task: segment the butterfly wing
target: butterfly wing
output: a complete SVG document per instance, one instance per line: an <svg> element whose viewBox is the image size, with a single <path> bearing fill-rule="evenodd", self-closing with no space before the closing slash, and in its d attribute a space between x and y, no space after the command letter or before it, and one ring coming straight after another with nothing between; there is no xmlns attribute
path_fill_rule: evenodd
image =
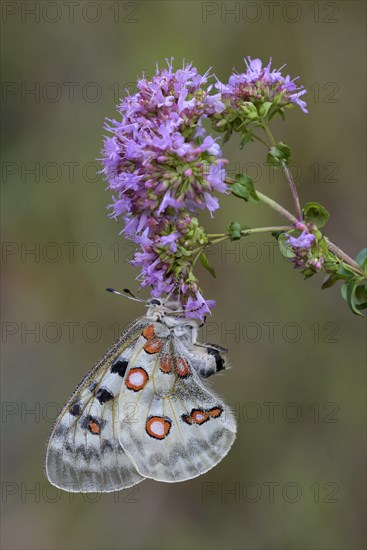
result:
<svg viewBox="0 0 367 550"><path fill-rule="evenodd" d="M94 367L84 378L71 396L56 420L47 443L45 462L46 475L52 484L62 489L72 492L109 492L133 486L145 479L137 471L119 443L118 434L118 398L129 361L136 341L147 322L142 318L134 322L107 351Z"/></svg>
<svg viewBox="0 0 367 550"><path fill-rule="evenodd" d="M235 439L236 433L236 424L232 413L214 393L206 388L198 371L200 367L200 357L204 358L204 351L196 351L194 346L173 335L165 326L155 323L145 329L145 335L137 341L122 388L119 399L119 438L122 446L133 462L137 470L142 476L165 482L175 482L187 480L198 476L208 471L221 461L228 452ZM125 411L126 403L134 407L133 415L128 418Z"/></svg>

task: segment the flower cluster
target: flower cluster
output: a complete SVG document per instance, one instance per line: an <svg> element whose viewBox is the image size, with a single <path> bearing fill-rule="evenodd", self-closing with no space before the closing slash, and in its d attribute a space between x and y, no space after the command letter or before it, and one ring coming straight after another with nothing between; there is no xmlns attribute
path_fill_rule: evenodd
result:
<svg viewBox="0 0 367 550"><path fill-rule="evenodd" d="M285 76L281 75L281 70L284 66L279 69L275 69L271 70L272 60L270 59L268 65L263 67L261 59L244 58L247 68L246 73L236 73L232 74L227 85L220 84L216 85L221 89L222 95L224 100L228 99L231 106L237 109L245 102L251 102L256 105L268 102L282 105L295 104L299 106L303 112L307 113L306 103L299 98L307 92L302 86L298 88L294 81L299 77L291 79L289 75Z"/></svg>
<svg viewBox="0 0 367 550"><path fill-rule="evenodd" d="M252 132L257 128L264 128L277 113L284 119L285 109L298 105L303 112L307 113L306 103L301 98L306 92L303 86L299 87L295 84L296 78L292 80L289 75L283 76L280 69L271 69L272 60L264 67L260 59L253 59L249 57L244 59L247 69L244 73L233 72L229 79L228 83L217 82L216 87L221 93L221 98L225 106L224 110L213 115L213 126L216 131L226 133L225 140L234 132L240 133L241 139L241 148L248 142L258 138Z"/></svg>
<svg viewBox="0 0 367 550"><path fill-rule="evenodd" d="M287 244L290 247L293 254L292 260L297 268L301 267L306 275L308 274L308 270L310 270L310 274L321 270L324 263L324 258L320 252L315 235L305 228L297 238L286 234Z"/></svg>
<svg viewBox="0 0 367 550"><path fill-rule="evenodd" d="M125 223L124 232L142 248L133 258L133 264L143 269L140 277L142 286L151 285L154 297L166 293L173 293L180 297L181 304L188 310L195 310L200 317L210 309L202 297L191 267L193 251L205 242L203 229L199 227L194 215L198 210L207 208L211 214L220 206L214 192L226 192L224 165L226 161L222 159L220 147L212 137L207 134L203 124L204 119L220 112L225 108L220 95L208 83L208 74L202 75L190 64L174 72L171 61L164 70L157 69L152 79L142 78L137 83L137 93L127 96L118 107L121 121L109 120L106 129L113 134L105 140L103 155L103 172L114 195L111 214L115 217L122 215Z"/></svg>
<svg viewBox="0 0 367 550"><path fill-rule="evenodd" d="M198 211L207 209L212 216L219 206L215 193L227 193L225 167L227 160L223 159L220 147L215 139L207 133L205 120L209 119L216 130L229 134L233 131L241 132L241 145L256 137L252 131L259 126L265 129L266 125L277 112L283 115L283 109L296 104L306 113L306 103L299 98L307 92L279 70L271 70L271 61L263 68L261 60L248 57L245 61L248 67L244 74L233 73L226 84L211 84L209 72L202 75L190 64L184 64L181 69L173 70L172 59L163 70L157 67L155 75L150 79L145 76L138 80L136 93L126 96L118 106L119 120L108 120L106 126L110 136L105 138L103 154L103 173L113 194L111 217L122 217L124 224L123 232L139 246L132 263L142 271L138 277L142 287L150 286L153 297L158 297L167 294L178 299L186 315L201 318L208 312L213 303L204 299L193 271L196 262L199 258L203 266L214 274L203 251L210 241L197 219ZM297 238L290 237L289 245L292 249L296 265L315 270L320 269L322 259L311 254L312 234ZM286 161L289 155L286 145L281 143L270 150L278 163L280 154ZM254 191L246 189L246 195L254 196ZM242 187L240 197L244 198L244 191Z"/></svg>

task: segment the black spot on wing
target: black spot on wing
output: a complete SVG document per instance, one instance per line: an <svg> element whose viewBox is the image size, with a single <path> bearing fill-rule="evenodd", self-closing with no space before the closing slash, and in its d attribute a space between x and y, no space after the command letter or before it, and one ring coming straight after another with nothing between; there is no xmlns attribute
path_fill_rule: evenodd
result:
<svg viewBox="0 0 367 550"><path fill-rule="evenodd" d="M219 351L217 349L208 347L207 350L208 354L212 355L214 357L216 364L216 370L217 372L222 370L225 369L224 360L221 355Z"/></svg>
<svg viewBox="0 0 367 550"><path fill-rule="evenodd" d="M80 415L82 412L82 408L79 402L74 402L70 408L69 410L69 414L70 414L73 416L80 416Z"/></svg>
<svg viewBox="0 0 367 550"><path fill-rule="evenodd" d="M100 388L96 393L96 397L101 405L105 403L114 398L114 396L110 391L105 388Z"/></svg>
<svg viewBox="0 0 367 550"><path fill-rule="evenodd" d="M54 434L55 437L64 437L67 432L67 428L64 424L60 423L59 423L55 429Z"/></svg>
<svg viewBox="0 0 367 550"><path fill-rule="evenodd" d="M107 452L108 450L109 452L113 451L113 445L111 444L109 440L104 440L102 444L101 451L103 453Z"/></svg>
<svg viewBox="0 0 367 550"><path fill-rule="evenodd" d="M82 456L84 460L87 460L87 454L86 450L85 445L80 445L75 448L75 453L78 457Z"/></svg>
<svg viewBox="0 0 367 550"><path fill-rule="evenodd" d="M115 373L119 375L119 376L123 378L126 372L128 365L128 361L124 360L119 360L113 364L111 368L111 373Z"/></svg>

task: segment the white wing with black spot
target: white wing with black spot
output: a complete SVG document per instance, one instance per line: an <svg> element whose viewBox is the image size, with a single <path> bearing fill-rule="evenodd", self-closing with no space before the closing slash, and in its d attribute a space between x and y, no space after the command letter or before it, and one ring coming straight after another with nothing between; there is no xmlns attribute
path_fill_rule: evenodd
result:
<svg viewBox="0 0 367 550"><path fill-rule="evenodd" d="M109 349L82 381L70 398L55 422L47 444L45 462L46 475L53 485L70 492L109 492L130 487L142 481L144 477L139 474L128 456L123 449L119 441L118 399L129 362L140 334L147 321L141 318L131 325Z"/></svg>

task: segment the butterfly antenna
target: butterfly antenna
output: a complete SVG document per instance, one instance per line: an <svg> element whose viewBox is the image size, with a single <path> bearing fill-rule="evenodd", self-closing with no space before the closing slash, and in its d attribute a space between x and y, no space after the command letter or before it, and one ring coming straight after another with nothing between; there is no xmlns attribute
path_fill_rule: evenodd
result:
<svg viewBox="0 0 367 550"><path fill-rule="evenodd" d="M110 288L106 288L107 291L117 295L119 295L134 301L145 303L147 301L145 300L136 298L128 289L124 289L124 292L120 292L114 289Z"/></svg>
<svg viewBox="0 0 367 550"><path fill-rule="evenodd" d="M172 316L176 315L189 313L198 311L202 308L201 307L197 307L197 308L189 310L183 309L185 310L177 310L172 312L171 314Z"/></svg>

